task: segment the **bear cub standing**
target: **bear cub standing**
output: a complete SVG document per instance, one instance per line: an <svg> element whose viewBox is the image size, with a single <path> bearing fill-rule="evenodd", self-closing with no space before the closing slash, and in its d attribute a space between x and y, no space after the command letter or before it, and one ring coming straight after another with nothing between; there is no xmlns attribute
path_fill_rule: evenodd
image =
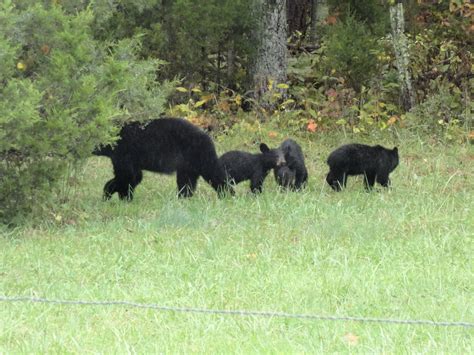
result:
<svg viewBox="0 0 474 355"><path fill-rule="evenodd" d="M274 173L275 179L279 186L284 187L282 188L288 189L292 188L293 185L294 187L295 178L296 174L294 170L291 169L287 166L282 166L274 169Z"/></svg>
<svg viewBox="0 0 474 355"><path fill-rule="evenodd" d="M326 181L335 191L340 191L342 187L346 187L347 176L352 175L365 175L364 183L367 190L371 190L376 180L381 186L388 187L390 184L389 174L399 165L399 157L397 147L391 149L387 149L379 145L371 146L360 144L348 144L340 147L333 151L329 156L327 162L330 168Z"/></svg>
<svg viewBox="0 0 474 355"><path fill-rule="evenodd" d="M166 174L177 172L177 184L180 197L191 197L196 187L197 181L200 175L221 195L226 192L234 193L227 185L224 172L218 161L218 157L212 140L204 131L183 119L173 118L159 118L146 123L132 122L122 127L116 146L107 145L97 148L92 154L110 157L112 161L115 176L104 185L104 199L109 199L116 191L121 199L133 200L133 191L143 178L142 170L146 170Z"/></svg>
<svg viewBox="0 0 474 355"><path fill-rule="evenodd" d="M308 178L308 173L304 161L304 156L301 148L296 141L287 138L280 146L279 148L284 154L286 165L275 168L274 171L275 179L280 186L294 190L299 190L305 186Z"/></svg>
<svg viewBox="0 0 474 355"><path fill-rule="evenodd" d="M220 157L219 161L224 169L228 183L232 183L236 184L249 179L251 183L250 186L252 193L261 193L263 183L270 170L285 164L285 160L283 152L279 149L270 149L266 144L262 143L260 147L261 154L253 154L241 151L231 151L227 152Z"/></svg>

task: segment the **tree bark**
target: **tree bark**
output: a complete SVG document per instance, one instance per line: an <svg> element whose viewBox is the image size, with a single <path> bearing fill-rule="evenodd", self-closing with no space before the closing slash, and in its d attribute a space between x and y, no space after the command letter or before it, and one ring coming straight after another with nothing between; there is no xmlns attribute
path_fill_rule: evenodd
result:
<svg viewBox="0 0 474 355"><path fill-rule="evenodd" d="M397 0L397 4L390 7L390 19L392 31L392 41L396 58L396 64L398 71L398 78L401 89L401 98L403 106L406 111L410 110L415 104L415 97L409 71L409 58L407 37L404 32L404 9L402 0Z"/></svg>
<svg viewBox="0 0 474 355"><path fill-rule="evenodd" d="M310 13L311 0L287 0L287 11L288 31L289 35L293 35L297 31L298 31L304 34L306 31L308 26L307 23L308 14Z"/></svg>
<svg viewBox="0 0 474 355"><path fill-rule="evenodd" d="M275 87L277 83L285 82L287 77L287 31L286 0L260 0L260 7L261 25L258 29L257 34L259 43L254 62L252 73L255 99L264 106L272 106L267 102L263 102L263 98L266 92ZM269 85L270 81L274 85Z"/></svg>
<svg viewBox="0 0 474 355"><path fill-rule="evenodd" d="M317 43L318 39L317 26L320 25L323 20L327 17L328 13L328 9L327 0L311 0L311 19L310 36L310 40L312 44Z"/></svg>
<svg viewBox="0 0 474 355"><path fill-rule="evenodd" d="M217 63L216 74L217 92L219 95L221 88L221 64L222 56L221 58L222 46L222 42L220 42L218 43L217 54Z"/></svg>
<svg viewBox="0 0 474 355"><path fill-rule="evenodd" d="M230 89L235 89L234 80L235 64L235 60L234 41L230 39L227 51L227 87L232 88Z"/></svg>

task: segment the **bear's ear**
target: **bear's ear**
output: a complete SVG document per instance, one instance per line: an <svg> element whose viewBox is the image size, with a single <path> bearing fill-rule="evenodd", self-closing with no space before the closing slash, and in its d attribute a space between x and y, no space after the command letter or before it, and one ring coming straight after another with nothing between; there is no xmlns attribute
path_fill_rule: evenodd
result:
<svg viewBox="0 0 474 355"><path fill-rule="evenodd" d="M398 148L396 147L394 147L392 151L395 153L398 153Z"/></svg>
<svg viewBox="0 0 474 355"><path fill-rule="evenodd" d="M266 152L270 151L270 149L265 143L261 143L260 146L260 150L262 153L266 153Z"/></svg>

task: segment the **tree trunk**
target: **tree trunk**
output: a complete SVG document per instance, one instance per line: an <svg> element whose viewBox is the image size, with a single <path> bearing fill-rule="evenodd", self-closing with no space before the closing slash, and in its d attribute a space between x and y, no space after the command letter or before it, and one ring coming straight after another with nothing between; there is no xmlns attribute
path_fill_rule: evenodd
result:
<svg viewBox="0 0 474 355"><path fill-rule="evenodd" d="M234 76L235 68L235 58L234 41L229 39L229 43L227 53L227 87L231 88L231 89L235 90Z"/></svg>
<svg viewBox="0 0 474 355"><path fill-rule="evenodd" d="M254 62L252 73L255 99L266 108L271 106L269 102L263 102L264 95L269 89L273 89L277 83L285 82L287 77L287 47L286 43L287 39L286 0L262 0L257 2L260 4L260 15L261 19L257 34L259 43ZM268 84L273 82L273 86Z"/></svg>
<svg viewBox="0 0 474 355"><path fill-rule="evenodd" d="M307 29L307 21L308 15L310 11L311 0L287 0L287 12L288 30L289 36L293 35L297 31L298 31L304 34Z"/></svg>
<svg viewBox="0 0 474 355"><path fill-rule="evenodd" d="M390 19L392 31L392 41L394 48L396 59L396 64L398 71L398 78L401 89L401 98L403 106L406 111L410 110L415 104L415 97L411 81L409 70L409 58L407 38L404 32L404 9L402 0L398 0L396 5L390 6Z"/></svg>
<svg viewBox="0 0 474 355"><path fill-rule="evenodd" d="M174 24L172 23L173 19L171 18L172 14L172 4L170 0L161 0L161 23L167 39L167 48L171 49L171 52L174 53L175 44L177 42Z"/></svg>
<svg viewBox="0 0 474 355"><path fill-rule="evenodd" d="M216 78L217 88L217 92L219 95L221 88L221 62L222 42L219 42L218 44L217 59Z"/></svg>
<svg viewBox="0 0 474 355"><path fill-rule="evenodd" d="M327 0L311 0L311 18L310 39L311 43L315 44L318 40L317 26L320 25L323 20L327 17L328 13L328 9Z"/></svg>

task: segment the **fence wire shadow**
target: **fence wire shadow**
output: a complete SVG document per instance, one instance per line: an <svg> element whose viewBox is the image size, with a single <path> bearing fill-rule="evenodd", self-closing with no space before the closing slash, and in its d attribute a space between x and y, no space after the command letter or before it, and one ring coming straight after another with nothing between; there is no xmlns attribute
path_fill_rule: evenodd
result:
<svg viewBox="0 0 474 355"><path fill-rule="evenodd" d="M457 327L474 328L474 323L462 321L439 321L412 319L398 319L384 318L362 317L327 315L305 314L295 314L283 312L271 311L226 310L211 309L188 307L181 307L163 306L155 304L149 304L118 300L106 301L84 300L71 300L53 299L23 296L13 296L11 297L0 295L0 302L17 303L38 303L60 305L93 306L120 306L171 312L205 314L222 315L245 316L276 318L287 318L326 321L347 321L367 323L393 324L412 325L421 325L451 327Z"/></svg>

